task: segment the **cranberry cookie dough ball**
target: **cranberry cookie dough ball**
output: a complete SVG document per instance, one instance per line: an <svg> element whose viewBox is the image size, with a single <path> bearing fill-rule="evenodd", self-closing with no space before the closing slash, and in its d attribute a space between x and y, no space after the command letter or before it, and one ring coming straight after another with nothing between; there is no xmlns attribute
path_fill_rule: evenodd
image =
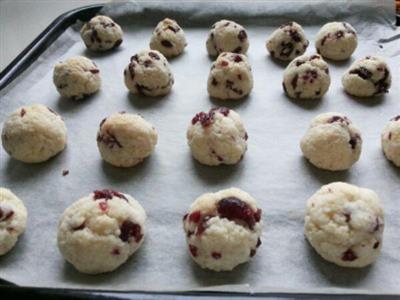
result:
<svg viewBox="0 0 400 300"><path fill-rule="evenodd" d="M136 165L143 161L146 157L150 156L154 149L158 138L157 131L152 125L139 115L120 112L121 113L116 113L102 120L97 135L97 142L98 148L103 159L107 162L117 167L131 167Z"/></svg>
<svg viewBox="0 0 400 300"><path fill-rule="evenodd" d="M157 50L144 50L131 57L130 64L125 68L124 73L125 84L132 94L142 94L146 96L159 96L168 94L170 91L174 82L173 76L171 72L169 64L166 58Z"/></svg>
<svg viewBox="0 0 400 300"><path fill-rule="evenodd" d="M330 84L330 78L328 64L318 55L308 56L304 55L295 59L289 64L284 72L283 89L288 96L295 99L316 99L320 98L328 91Z"/></svg>
<svg viewBox="0 0 400 300"><path fill-rule="evenodd" d="M87 58L82 56L77 56L68 59L64 62L56 63L53 74L53 81L57 89L61 96L78 100L95 93L100 89L101 83L100 71L94 62Z"/></svg>
<svg viewBox="0 0 400 300"><path fill-rule="evenodd" d="M0 188L0 255L3 255L10 251L13 248L17 241L19 236L25 231L27 219L27 211L22 201L14 194L9 190L4 188Z"/></svg>
<svg viewBox="0 0 400 300"><path fill-rule="evenodd" d="M326 58L337 61L344 60L348 59L352 54L355 50L357 46L357 35L356 31L349 23L343 22L332 22L324 25L317 34L315 44L316 49L319 54Z"/></svg>
<svg viewBox="0 0 400 300"><path fill-rule="evenodd" d="M391 73L389 67L383 59L378 57L368 56L365 58L355 61L345 73L342 78L342 84L345 90L348 94L360 97L369 97L382 94L387 93L391 85Z"/></svg>
<svg viewBox="0 0 400 300"><path fill-rule="evenodd" d="M215 23L210 31L206 44L207 51L210 56L216 56L223 52L229 52L246 54L249 47L249 43L246 31L244 27L232 21L228 20L222 20Z"/></svg>
<svg viewBox="0 0 400 300"><path fill-rule="evenodd" d="M315 166L319 168L334 171L345 170L350 168L360 157L362 146L362 142L361 133L358 128L354 125L348 117L343 114L334 112L319 114L312 120L310 126L300 143L300 146L304 156Z"/></svg>
<svg viewBox="0 0 400 300"><path fill-rule="evenodd" d="M92 274L111 272L127 261L130 256L139 249L143 242L146 229L145 225L146 219L146 214L143 208L134 198L129 195L111 190L97 190L91 194L75 202L65 210L59 222L58 235L58 246L61 253L67 261L73 265L77 270L83 273Z"/></svg>
<svg viewBox="0 0 400 300"><path fill-rule="evenodd" d="M227 108L212 108L208 113L202 112L196 114L187 130L187 140L193 156L200 163L211 166L215 166L223 164L231 165L236 164L242 160L243 156L247 149L247 142L248 136L240 117L238 113Z"/></svg>
<svg viewBox="0 0 400 300"><path fill-rule="evenodd" d="M123 39L123 32L120 26L116 23L109 17L100 15L92 18L89 22L85 23L80 32L82 40L83 40L87 48L93 51L105 51L116 48L122 43Z"/></svg>
<svg viewBox="0 0 400 300"><path fill-rule="evenodd" d="M299 56L304 54L309 44L309 42L306 37L303 28L298 23L294 22L290 22L282 25L271 34L266 43L266 47L272 57L284 61L290 61Z"/></svg>
<svg viewBox="0 0 400 300"><path fill-rule="evenodd" d="M335 182L321 187L307 202L305 221L305 236L311 245L323 258L340 266L347 267L364 267L374 262L379 255L382 245L382 238L384 226L384 213L378 195L372 190L341 182Z"/></svg>
<svg viewBox="0 0 400 300"><path fill-rule="evenodd" d="M153 32L150 43L150 48L154 50L158 50L160 52L166 57L174 57L180 55L184 50L187 45L185 34L183 30L176 21L168 18L166 18L159 22Z"/></svg>
<svg viewBox="0 0 400 300"><path fill-rule="evenodd" d="M253 78L250 65L246 56L245 55L226 52L222 52L212 65L208 79L207 87L209 95L212 97L223 100L230 99L239 99L248 95L251 91L253 87Z"/></svg>
<svg viewBox="0 0 400 300"><path fill-rule="evenodd" d="M210 269L216 271L230 271L238 265L247 262L256 254L257 248L261 245L262 223L261 216L262 212L254 198L247 193L237 188L231 188L214 193L206 193L196 199L183 219L183 225L187 241L190 254L193 259L200 267Z"/></svg>
<svg viewBox="0 0 400 300"><path fill-rule="evenodd" d="M5 120L2 132L2 145L6 152L13 158L26 163L36 163L46 161L60 152L65 148L67 140L67 129L63 120L58 114L51 109L41 104L35 104L28 106L22 106L15 111Z"/></svg>
<svg viewBox="0 0 400 300"><path fill-rule="evenodd" d="M400 114L392 119L385 127L382 132L381 137L382 148L385 155L388 160L393 162L393 164L400 168Z"/></svg>

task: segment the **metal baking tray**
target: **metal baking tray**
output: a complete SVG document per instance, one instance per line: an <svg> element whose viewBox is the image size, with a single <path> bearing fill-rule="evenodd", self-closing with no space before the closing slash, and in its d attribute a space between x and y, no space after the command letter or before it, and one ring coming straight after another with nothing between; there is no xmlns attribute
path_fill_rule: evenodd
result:
<svg viewBox="0 0 400 300"><path fill-rule="evenodd" d="M21 287L1 279L1 271L0 273L0 294L7 298L8 295L19 296L31 296L48 299L116 299L128 297L132 299L185 299L201 297L203 299L227 299L232 297L236 297L242 299L250 299L249 294L237 294L204 292L200 293L195 292L183 293L149 293L101 292L94 290L51 289ZM77 21L87 21L102 9L103 5L94 5L78 8L70 11L63 14L57 18L38 36L0 73L0 91L8 85L33 63L63 32ZM314 298L327 299L373 299L377 296L336 295L312 294ZM277 298L281 299L298 298L306 298L309 296L305 294L270 293L265 295L257 294L256 298ZM396 299L396 296L385 296L384 299ZM400 26L400 17L398 14L397 19L397 25ZM383 297L378 298L383 299Z"/></svg>

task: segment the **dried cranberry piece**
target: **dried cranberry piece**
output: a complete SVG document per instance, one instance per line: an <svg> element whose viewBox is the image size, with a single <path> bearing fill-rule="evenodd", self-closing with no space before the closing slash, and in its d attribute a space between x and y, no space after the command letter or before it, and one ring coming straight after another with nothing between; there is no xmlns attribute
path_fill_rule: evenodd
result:
<svg viewBox="0 0 400 300"><path fill-rule="evenodd" d="M329 32L327 35L325 35L321 41L321 46L323 46L326 42L327 39L330 38L330 37L331 36Z"/></svg>
<svg viewBox="0 0 400 300"><path fill-rule="evenodd" d="M149 54L148 55L152 58L157 59L155 60L160 60L160 57L157 53L153 52L149 52Z"/></svg>
<svg viewBox="0 0 400 300"><path fill-rule="evenodd" d="M256 222L255 214L252 209L248 206L248 204L241 200L235 197L229 197L223 199L218 202L217 206L217 210L221 218L226 218L232 221L241 221L245 223L252 230Z"/></svg>
<svg viewBox="0 0 400 300"><path fill-rule="evenodd" d="M109 148L113 148L115 145L119 147L120 148L122 148L122 145L115 136L114 134L107 130L106 132L107 133L103 135L99 133L97 136L97 142L102 142L109 146Z"/></svg>
<svg viewBox="0 0 400 300"><path fill-rule="evenodd" d="M249 133L245 132L244 139L247 140L248 140L248 134Z"/></svg>
<svg viewBox="0 0 400 300"><path fill-rule="evenodd" d="M340 30L341 31L337 31L335 34L336 38L338 39L343 37L344 36L344 32Z"/></svg>
<svg viewBox="0 0 400 300"><path fill-rule="evenodd" d="M384 74L383 78L379 80L379 81L375 83L376 89L376 94L379 94L388 92L389 85L387 81L388 75L389 77L389 72L387 68L384 69Z"/></svg>
<svg viewBox="0 0 400 300"><path fill-rule="evenodd" d="M296 65L295 63L296 67L298 67L306 62L302 61L296 61Z"/></svg>
<svg viewBox="0 0 400 300"><path fill-rule="evenodd" d="M337 116L332 116L328 121L328 123L341 122L347 124L348 126L350 122L349 121L347 117Z"/></svg>
<svg viewBox="0 0 400 300"><path fill-rule="evenodd" d="M201 217L201 212L199 211L196 211L192 212L189 216L189 221L191 222L198 223L200 221Z"/></svg>
<svg viewBox="0 0 400 300"><path fill-rule="evenodd" d="M119 255L120 253L119 247L118 249L117 247L112 250L111 254L115 255Z"/></svg>
<svg viewBox="0 0 400 300"><path fill-rule="evenodd" d="M224 27L225 27L229 26L230 22L226 22L224 25Z"/></svg>
<svg viewBox="0 0 400 300"><path fill-rule="evenodd" d="M256 254L256 250L255 249L251 249L250 253L250 257L252 257Z"/></svg>
<svg viewBox="0 0 400 300"><path fill-rule="evenodd" d="M211 254L214 259L220 259L222 256L222 254L218 252L212 252L212 254Z"/></svg>
<svg viewBox="0 0 400 300"><path fill-rule="evenodd" d="M234 82L230 80L226 80L225 85L225 87L231 90L237 94L242 95L243 93L243 91L234 87Z"/></svg>
<svg viewBox="0 0 400 300"><path fill-rule="evenodd" d="M23 117L26 113L26 111L23 107L20 112L20 116Z"/></svg>
<svg viewBox="0 0 400 300"><path fill-rule="evenodd" d="M108 210L108 206L107 202L103 201L105 202L101 201L103 202L99 202L99 204L98 204L101 211L106 212Z"/></svg>
<svg viewBox="0 0 400 300"><path fill-rule="evenodd" d="M146 68L152 65L152 61L150 60L145 60L143 64L145 68L146 66Z"/></svg>
<svg viewBox="0 0 400 300"><path fill-rule="evenodd" d="M213 77L211 83L212 85L216 86L218 84L217 80Z"/></svg>
<svg viewBox="0 0 400 300"><path fill-rule="evenodd" d="M355 74L362 78L362 79L366 80L371 78L372 76L372 72L370 72L367 68L363 67L359 67L358 69L352 70L348 73L353 74Z"/></svg>
<svg viewBox="0 0 400 300"><path fill-rule="evenodd" d="M357 259L358 258L357 256L352 249L349 249L343 253L342 258L343 261L353 261Z"/></svg>
<svg viewBox="0 0 400 300"><path fill-rule="evenodd" d="M99 73L101 71L98 69L90 69L89 71L93 74Z"/></svg>
<svg viewBox="0 0 400 300"><path fill-rule="evenodd" d="M351 220L351 213L346 213L342 214L345 216L345 220L348 224Z"/></svg>
<svg viewBox="0 0 400 300"><path fill-rule="evenodd" d="M362 138L357 134L353 136L352 136L349 142L349 145L350 143L352 149L355 149L357 144L357 141Z"/></svg>
<svg viewBox="0 0 400 300"><path fill-rule="evenodd" d="M280 56L286 56L286 57L290 56L294 49L294 46L292 42L286 42L288 43L282 42L281 44L281 48L282 47L280 52Z"/></svg>
<svg viewBox="0 0 400 300"><path fill-rule="evenodd" d="M301 42L302 39L300 35L297 30L295 30L291 29L289 32L290 35L293 41L297 42Z"/></svg>
<svg viewBox="0 0 400 300"><path fill-rule="evenodd" d="M234 59L235 62L238 63L242 61L243 61L242 57L238 55L236 55Z"/></svg>
<svg viewBox="0 0 400 300"><path fill-rule="evenodd" d="M167 29L173 31L175 33L179 31L181 29L179 28L175 29L173 26L169 25L168 27L167 25Z"/></svg>
<svg viewBox="0 0 400 300"><path fill-rule="evenodd" d="M379 217L376 217L375 221L375 225L373 231L375 232L379 230L382 225L383 227L383 222L382 224Z"/></svg>
<svg viewBox="0 0 400 300"><path fill-rule="evenodd" d="M122 241L126 242L130 242L129 241L132 236L134 238L136 243L139 243L143 236L141 232L141 226L137 224L136 224L129 220L124 220L126 221L123 221L120 227L121 232L119 237Z"/></svg>
<svg viewBox="0 0 400 300"><path fill-rule="evenodd" d="M373 249L377 249L379 247L380 243L379 241L378 241L374 243L373 248Z"/></svg>
<svg viewBox="0 0 400 300"><path fill-rule="evenodd" d="M131 57L131 62L133 61L137 61L135 62L139 63L139 58L137 54Z"/></svg>
<svg viewBox="0 0 400 300"><path fill-rule="evenodd" d="M115 196L116 197L121 198L127 201L127 198L123 194L113 190L109 189L106 189L102 190L96 190L93 192L94 194L93 196L94 200L102 199L106 199L107 200L111 199Z"/></svg>
<svg viewBox="0 0 400 300"><path fill-rule="evenodd" d="M162 40L161 43L164 47L168 48L172 48L173 46L173 44L168 40Z"/></svg>
<svg viewBox="0 0 400 300"><path fill-rule="evenodd" d="M246 39L247 39L247 35L245 31L243 30L241 30L238 35L238 39L242 42Z"/></svg>
<svg viewBox="0 0 400 300"><path fill-rule="evenodd" d="M189 244L189 250L192 256L195 257L198 255L197 250L198 250L196 246Z"/></svg>
<svg viewBox="0 0 400 300"><path fill-rule="evenodd" d="M224 67L228 66L229 63L227 61L223 60L222 60L220 64L223 68Z"/></svg>
<svg viewBox="0 0 400 300"><path fill-rule="evenodd" d="M320 56L318 55L313 55L309 58L311 59L309 60L320 59Z"/></svg>

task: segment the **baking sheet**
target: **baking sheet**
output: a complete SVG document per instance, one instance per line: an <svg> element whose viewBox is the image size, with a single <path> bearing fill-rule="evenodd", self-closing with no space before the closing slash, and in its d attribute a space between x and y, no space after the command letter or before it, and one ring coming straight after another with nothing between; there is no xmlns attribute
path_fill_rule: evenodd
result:
<svg viewBox="0 0 400 300"><path fill-rule="evenodd" d="M23 104L42 103L51 107L62 115L68 128L68 146L61 154L47 162L33 165L23 164L10 158L0 149L0 184L14 191L25 203L29 212L27 229L12 252L0 258L0 278L25 286L135 291L188 291L199 290L260 293L276 292L297 293L337 293L400 294L400 232L400 172L384 158L380 148L380 131L389 119L400 112L400 53L399 30L394 27L394 1L287 1L195 3L113 3L103 10L123 26L125 37L121 48L111 53L95 54L86 51L78 33L81 23L67 30L26 72L0 93L0 120L2 124L8 114ZM81 274L63 260L56 246L57 225L60 215L71 203L95 189L111 188L133 195L146 209L148 216L148 234L142 248L125 264L116 271L108 274L93 276ZM383 200L385 209L385 229L382 255L374 265L363 269L344 269L322 260L309 246L303 236L303 216L306 200L323 184L339 180L374 189ZM255 197L263 210L264 230L262 238L263 244L252 260L230 272L216 273L200 269L189 257L181 224L182 216L195 198L206 192L216 191L233 186L239 187ZM359 46L350 60L343 63L329 62L332 82L329 92L321 100L308 102L289 100L281 89L282 74L285 66L270 59L265 49L265 40L278 24L295 19L303 25L310 42L307 54L314 53L313 40L320 26L327 21L344 20L353 24L359 32ZM205 42L210 25L222 18L233 19L246 27L250 40L249 59L253 68L254 88L250 96L243 100L228 102L214 101L207 96L206 84L211 61L206 53ZM187 34L188 46L184 54L170 61L175 81L172 93L162 98L148 98L129 94L123 83L123 70L134 53L147 47L153 27L164 17L176 18ZM241 114L249 135L248 151L240 165L211 168L198 164L191 157L185 136L187 127L194 114L218 105L224 105L234 109ZM339 172L321 171L311 166L301 155L299 141L313 116L326 111L345 112L362 130L364 143L361 158L349 171ZM123 110L141 114L158 129L159 142L153 155L139 166L129 169L118 169L104 163L98 153L95 139L99 122L110 113ZM376 99L362 100L350 97L343 92L340 82L342 74L354 60L369 54L377 54L385 57L393 72L393 83L389 94ZM83 101L75 102L60 98L52 83L52 68L55 63L74 55L84 55L94 60L101 70L103 85L99 93ZM64 169L70 170L69 176L61 176Z"/></svg>

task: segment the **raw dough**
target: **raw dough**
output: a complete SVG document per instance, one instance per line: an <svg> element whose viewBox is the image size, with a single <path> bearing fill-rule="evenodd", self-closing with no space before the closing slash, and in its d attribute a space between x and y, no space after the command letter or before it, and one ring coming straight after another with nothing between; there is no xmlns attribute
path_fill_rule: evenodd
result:
<svg viewBox="0 0 400 300"><path fill-rule="evenodd" d="M13 248L17 241L19 236L25 231L27 219L27 212L26 208L21 200L9 190L4 188L0 188L0 255L3 255L10 251Z"/></svg>
<svg viewBox="0 0 400 300"><path fill-rule="evenodd" d="M64 62L56 63L53 74L53 81L57 89L61 96L74 99L75 100L83 98L96 92L100 89L101 83L100 71L94 62L87 58L82 56L77 56L68 59Z"/></svg>
<svg viewBox="0 0 400 300"><path fill-rule="evenodd" d="M95 274L113 271L125 262L142 245L146 229L145 224L146 218L146 214L143 208L134 198L127 194L120 193L112 190L99 190L75 202L65 210L60 220L58 231L58 246L60 251L66 260L72 264L77 270L83 273Z"/></svg>
<svg viewBox="0 0 400 300"><path fill-rule="evenodd" d="M51 109L41 104L35 104L28 106L22 106L15 111L5 120L2 132L2 145L6 152L15 159L28 163L36 163L45 161L59 153L65 148L67 140L67 130L63 119L55 112Z"/></svg>
<svg viewBox="0 0 400 300"><path fill-rule="evenodd" d="M316 49L319 54L326 58L337 61L341 60L345 60L349 58L355 50L357 46L357 33L355 29L348 23L344 22L332 22L324 25L317 34L315 44Z"/></svg>
<svg viewBox="0 0 400 300"><path fill-rule="evenodd" d="M266 43L266 47L272 57L284 61L290 61L299 56L304 54L309 44L309 42L306 37L303 28L298 23L294 22L290 22L282 25L271 34Z"/></svg>
<svg viewBox="0 0 400 300"><path fill-rule="evenodd" d="M304 55L294 59L287 67L284 72L283 85L283 89L288 96L295 99L315 99L320 98L328 91L330 84L330 78L328 64L322 59L320 55L316 55L308 56Z"/></svg>
<svg viewBox="0 0 400 300"><path fill-rule="evenodd" d="M392 161L395 166L400 167L400 115L395 117L387 124L382 132L381 137L382 148L384 153L388 160Z"/></svg>
<svg viewBox="0 0 400 300"><path fill-rule="evenodd" d="M216 271L230 271L238 265L248 261L251 257L255 255L257 249L261 244L262 223L261 216L262 212L253 198L245 192L237 188L231 188L214 193L206 193L196 199L183 219L184 227L190 254L194 261L202 267Z"/></svg>
<svg viewBox="0 0 400 300"><path fill-rule="evenodd" d="M362 146L361 132L344 114L331 112L318 115L312 120L309 128L301 141L300 146L305 157L314 165L319 168L333 171L349 169L360 157Z"/></svg>
<svg viewBox="0 0 400 300"><path fill-rule="evenodd" d="M187 45L185 34L183 30L176 21L168 18L166 18L159 22L153 32L150 43L150 49L157 50L167 57L174 57L180 55L184 50Z"/></svg>
<svg viewBox="0 0 400 300"><path fill-rule="evenodd" d="M382 245L382 238L384 226L384 215L378 195L372 190L341 182L337 182L322 186L308 201L307 205L305 219L305 235L312 246L323 258L340 266L347 267L364 267L374 262L379 255Z"/></svg>
<svg viewBox="0 0 400 300"><path fill-rule="evenodd" d="M124 112L116 113L101 121L97 137L97 144L102 158L107 162L118 167L131 167L141 162L152 153L157 142L158 137L156 129L148 122L138 115L134 114L128 114Z"/></svg>
<svg viewBox="0 0 400 300"><path fill-rule="evenodd" d="M220 20L213 25L209 33L208 38L206 42L206 46L209 56L216 56L223 52L230 52L246 54L249 47L249 42L248 37L246 31L244 27L232 21L228 20Z"/></svg>
<svg viewBox="0 0 400 300"><path fill-rule="evenodd" d="M106 16L99 15L92 18L89 22L85 23L80 32L82 38L87 48L93 51L105 51L116 48L122 43L123 39L123 32L120 26L116 23L110 18Z"/></svg>
<svg viewBox="0 0 400 300"><path fill-rule="evenodd" d="M222 52L212 65L208 79L207 87L209 95L212 97L224 100L229 99L237 99L242 98L249 94L253 87L253 79L250 65L246 56L245 55L226 52Z"/></svg>
<svg viewBox="0 0 400 300"><path fill-rule="evenodd" d="M382 58L378 57L368 56L365 58L355 61L345 73L342 78L342 83L345 91L351 95L362 97L370 97L376 95L380 95L384 93L387 93L391 85L391 73L389 68Z"/></svg>
<svg viewBox="0 0 400 300"><path fill-rule="evenodd" d="M187 130L187 140L193 156L196 160L203 164L213 166L224 164L236 164L242 160L243 156L247 149L247 142L248 136L243 124L238 113L227 108L212 108L208 113L202 112L196 114Z"/></svg>
<svg viewBox="0 0 400 300"><path fill-rule="evenodd" d="M125 86L134 94L142 94L148 96L159 96L168 94L170 91L174 82L174 79L167 60L158 50L142 50L141 52L131 57L131 63L125 68L124 72Z"/></svg>

